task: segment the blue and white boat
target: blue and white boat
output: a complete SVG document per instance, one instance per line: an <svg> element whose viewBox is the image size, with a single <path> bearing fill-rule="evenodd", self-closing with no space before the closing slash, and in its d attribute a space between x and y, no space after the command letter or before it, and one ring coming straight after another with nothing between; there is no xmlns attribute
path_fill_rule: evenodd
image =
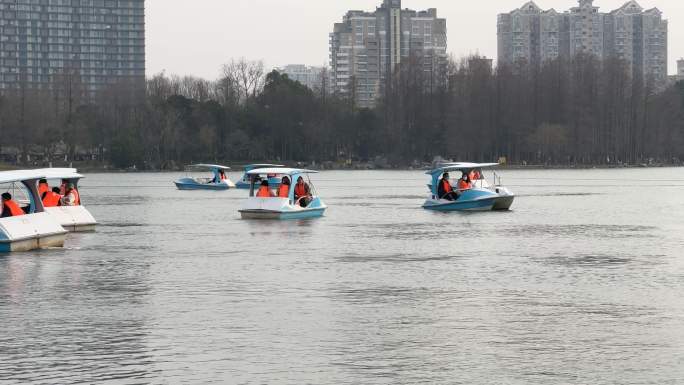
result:
<svg viewBox="0 0 684 385"><path fill-rule="evenodd" d="M82 203L82 197L79 205L70 206L44 207L45 211L57 219L58 222L67 230L71 232L83 232L94 231L98 223L93 216ZM78 173L76 169L70 168L50 168L46 169L33 170L36 174L44 175L50 185L61 186L65 186L69 184L73 184L76 190L80 192L78 187L79 181L85 177Z"/></svg>
<svg viewBox="0 0 684 385"><path fill-rule="evenodd" d="M186 170L195 172L200 171L210 171L214 176L210 178L202 178L188 177L182 178L174 182L179 190L227 190L236 187L234 183L228 178L226 174L230 169L230 167L220 165L204 164L195 164L186 167Z"/></svg>
<svg viewBox="0 0 684 385"><path fill-rule="evenodd" d="M0 252L14 252L63 246L67 232L54 217L45 211L38 193L38 180L48 177L32 170L24 170L22 171L14 171L0 172L0 190L11 194L14 201L19 203L25 215L4 218L0 218Z"/></svg>
<svg viewBox="0 0 684 385"><path fill-rule="evenodd" d="M451 211L492 211L500 195L488 189L475 186L469 189L461 191L454 189L458 194L458 198L454 200L448 200L438 196L438 187L440 179L444 173L448 173L456 171L466 172L470 172L470 169L463 168L461 164L446 164L425 173L431 176L431 182L428 186L430 189L430 195L422 207L429 210L446 212Z"/></svg>
<svg viewBox="0 0 684 385"><path fill-rule="evenodd" d="M475 188L485 189L495 193L499 196L493 207L493 211L505 211L510 209L515 199L515 194L509 189L503 185L502 178L492 169L500 165L497 163L471 163L461 162L459 163L451 163L441 165L454 167L462 173L468 173L471 177L471 182ZM493 178L493 184L489 183L484 174L484 170L492 170Z"/></svg>
<svg viewBox="0 0 684 385"><path fill-rule="evenodd" d="M281 168L286 166L275 164L252 164L244 166L244 174L240 180L236 182L236 187L239 189L249 189L251 184L250 181L250 176L247 174L252 170L256 169L277 168ZM276 187L280 185L280 179L273 176L265 175L261 177L268 177L270 186Z"/></svg>
<svg viewBox="0 0 684 385"><path fill-rule="evenodd" d="M316 193L315 189L308 176L318 172L310 170L285 168L263 168L251 170L247 172L250 179L250 190L249 197L245 202L240 211L242 219L262 219L281 220L304 219L322 217L327 207ZM282 177L288 177L291 182L287 198L273 197L257 197L256 193L261 182L257 177L263 175L270 175L279 178L279 185ZM305 198L308 202L304 203L302 198L295 200L295 185L301 176L308 185L308 194ZM269 184L269 188L273 189L275 187ZM274 190L272 195L277 195Z"/></svg>

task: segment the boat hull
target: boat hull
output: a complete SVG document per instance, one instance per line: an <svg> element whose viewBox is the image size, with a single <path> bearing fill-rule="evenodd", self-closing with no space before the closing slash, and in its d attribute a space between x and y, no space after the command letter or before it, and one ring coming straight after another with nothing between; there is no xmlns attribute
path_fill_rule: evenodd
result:
<svg viewBox="0 0 684 385"><path fill-rule="evenodd" d="M60 206L58 207L51 207L45 208L45 211L56 219L64 229L70 232L94 232L98 224L97 222L88 210L83 206Z"/></svg>
<svg viewBox="0 0 684 385"><path fill-rule="evenodd" d="M499 197L497 194L485 189L470 189L472 190L463 191L458 199L453 201L431 198L427 200L423 206L424 209L443 212L460 211L491 211Z"/></svg>
<svg viewBox="0 0 684 385"><path fill-rule="evenodd" d="M40 249L55 248L59 248L64 246L66 236L66 232L56 234L43 236L32 238L10 241L0 241L0 253L17 252L22 252Z"/></svg>
<svg viewBox="0 0 684 385"><path fill-rule="evenodd" d="M204 184L200 184L200 183L181 180L174 182L178 190L213 190L217 191L222 190L229 190L231 187L227 184L223 183L215 184L217 183Z"/></svg>
<svg viewBox="0 0 684 385"><path fill-rule="evenodd" d="M495 201L494 205L492 209L495 211L505 211L510 210L515 198L515 196L511 195L507 196L501 196L495 200Z"/></svg>
<svg viewBox="0 0 684 385"><path fill-rule="evenodd" d="M326 208L320 208L318 209L306 209L294 211L283 211L261 210L240 210L241 217L242 219L263 220L294 220L318 218L323 216Z"/></svg>
<svg viewBox="0 0 684 385"><path fill-rule="evenodd" d="M0 219L0 252L4 252L27 251L37 249L63 246L67 232L52 215L45 212L16 217L4 218Z"/></svg>
<svg viewBox="0 0 684 385"><path fill-rule="evenodd" d="M244 204L240 212L242 219L288 220L307 219L322 217L327 208L319 198L314 198L306 208L291 204L289 200L284 198L267 198L251 197Z"/></svg>

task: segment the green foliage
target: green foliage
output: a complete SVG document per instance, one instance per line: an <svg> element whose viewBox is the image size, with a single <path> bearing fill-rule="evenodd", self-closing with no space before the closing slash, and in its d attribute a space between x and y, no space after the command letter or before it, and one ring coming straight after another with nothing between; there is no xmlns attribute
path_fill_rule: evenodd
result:
<svg viewBox="0 0 684 385"><path fill-rule="evenodd" d="M330 93L326 88L312 90L276 71L264 75L260 62L235 61L225 67L223 76L215 82L195 78L158 75L148 79L145 93L129 84L116 84L91 98L77 98L69 103L47 91L8 91L0 100L0 121L3 131L2 146L13 146L27 154L34 146L44 149L46 159L63 159L60 148L65 147L68 160L85 152L118 168L171 168L190 162L251 161L336 161L388 159L391 164L407 164L417 160L428 161L437 155L457 160L490 161L505 157L512 162L545 163L588 163L643 162L648 159L684 159L684 82L667 89L656 89L642 79L632 79L624 63L613 59L600 63L592 56L579 56L571 61L552 61L537 69L522 64L492 69L488 61L475 57L451 64L443 82L435 80L441 73L426 71L420 57L405 61L382 87L376 109L356 108L354 98Z"/></svg>

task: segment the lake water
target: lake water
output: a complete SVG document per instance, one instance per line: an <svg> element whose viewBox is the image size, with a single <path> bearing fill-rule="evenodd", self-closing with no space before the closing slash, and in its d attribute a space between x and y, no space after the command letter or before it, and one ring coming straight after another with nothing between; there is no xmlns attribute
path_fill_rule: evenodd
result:
<svg viewBox="0 0 684 385"><path fill-rule="evenodd" d="M325 218L302 222L257 222L240 220L237 211L246 192L180 192L171 183L181 174L124 174L88 175L81 188L84 202L101 224L96 233L70 235L65 249L0 256L0 383L223 384L387 384L410 383L499 384L684 384L684 168L568 171L502 171L503 181L519 195L510 213L441 214L422 210L428 179L422 172L327 172L311 177L329 207Z"/></svg>

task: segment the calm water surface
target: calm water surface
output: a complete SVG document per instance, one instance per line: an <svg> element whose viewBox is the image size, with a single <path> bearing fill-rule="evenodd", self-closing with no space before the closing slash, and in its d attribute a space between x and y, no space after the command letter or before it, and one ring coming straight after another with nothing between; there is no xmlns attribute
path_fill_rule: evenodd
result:
<svg viewBox="0 0 684 385"><path fill-rule="evenodd" d="M237 210L246 192L180 192L171 183L180 174L137 174L89 175L82 185L82 197L101 225L96 233L71 235L65 249L0 256L0 383L223 384L384 384L413 383L486 384L683 384L684 376L684 169L557 171L503 171L504 182L520 195L511 213L441 214L421 210L428 178L420 172L326 172L313 177L330 208L325 218L306 222L253 222L240 220Z"/></svg>

